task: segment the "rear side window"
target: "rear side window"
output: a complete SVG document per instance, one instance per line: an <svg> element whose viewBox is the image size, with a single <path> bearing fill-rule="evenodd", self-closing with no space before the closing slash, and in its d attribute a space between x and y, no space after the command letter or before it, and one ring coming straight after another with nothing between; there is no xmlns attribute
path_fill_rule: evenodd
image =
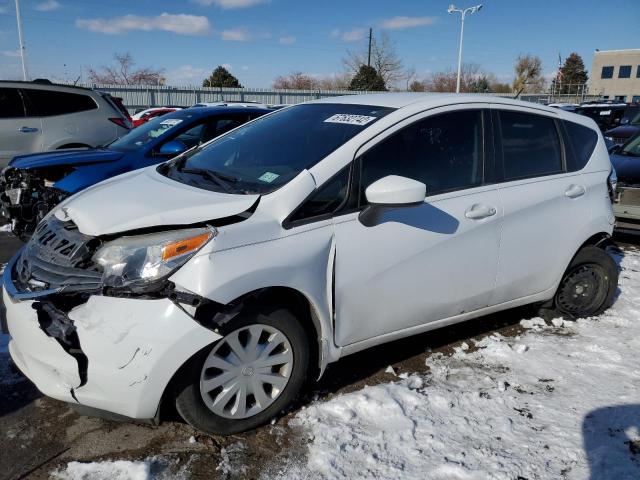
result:
<svg viewBox="0 0 640 480"><path fill-rule="evenodd" d="M24 89L23 92L29 100L27 106L28 116L52 116L68 114L97 109L98 107L94 100L88 95L48 90Z"/></svg>
<svg viewBox="0 0 640 480"><path fill-rule="evenodd" d="M565 121L564 124L572 154L567 156L567 167L568 171L577 171L582 169L586 165L592 154L597 143L598 137L597 133L592 129L570 121Z"/></svg>
<svg viewBox="0 0 640 480"><path fill-rule="evenodd" d="M524 113L505 111L499 111L499 121L501 136L504 180L507 181L525 178L555 174L563 172L561 144L555 122L552 118Z"/></svg>
<svg viewBox="0 0 640 480"><path fill-rule="evenodd" d="M17 118L25 116L24 106L20 95L17 89L5 88L0 88L0 118Z"/></svg>

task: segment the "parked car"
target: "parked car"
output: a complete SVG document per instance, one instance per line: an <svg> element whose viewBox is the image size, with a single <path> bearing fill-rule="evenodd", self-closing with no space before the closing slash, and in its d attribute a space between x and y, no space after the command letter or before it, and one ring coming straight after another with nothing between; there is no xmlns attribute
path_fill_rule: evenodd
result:
<svg viewBox="0 0 640 480"><path fill-rule="evenodd" d="M564 103L561 102L557 103L550 103L546 105L553 108L558 108L566 111L573 112L579 107L579 105L574 103Z"/></svg>
<svg viewBox="0 0 640 480"><path fill-rule="evenodd" d="M163 107L152 108L146 109L132 116L133 128L138 127L154 118L179 110L177 108Z"/></svg>
<svg viewBox="0 0 640 480"><path fill-rule="evenodd" d="M622 146L617 145L612 148L610 158L616 172L617 180L617 186L614 207L614 213L616 217L616 229L621 230L627 230L636 232L640 231L640 134L638 134Z"/></svg>
<svg viewBox="0 0 640 480"><path fill-rule="evenodd" d="M575 111L576 113L590 117L594 120L602 132L603 132L618 126L621 120L624 116L627 109L627 104L623 102L609 101L595 101L582 103Z"/></svg>
<svg viewBox="0 0 640 480"><path fill-rule="evenodd" d="M11 340L8 348L17 366L47 396L128 417L156 419L162 402L173 403L186 422L207 433L230 434L262 425L283 410L296 396L306 380L319 379L328 364L365 348L531 302L566 318L589 317L611 306L617 286L618 268L604 248L612 232L614 217L608 195L609 156L596 124L586 117L524 102L486 96L396 93L331 98L274 111L168 163L127 173L80 192L52 211L4 270L4 301Z"/></svg>
<svg viewBox="0 0 640 480"><path fill-rule="evenodd" d="M622 118L620 119L619 126L608 130L604 134L606 139L609 140L615 144L621 145L627 142L632 137L639 133L640 133L640 104L637 103L628 105Z"/></svg>
<svg viewBox="0 0 640 480"><path fill-rule="evenodd" d="M256 102L247 101L249 102L237 101L221 101L219 102L201 102L194 104L191 108L205 107L226 106L250 107L267 108L269 107L265 104Z"/></svg>
<svg viewBox="0 0 640 480"><path fill-rule="evenodd" d="M112 141L126 134L132 127L128 114L121 103L106 93L84 88L52 84L48 82L20 82L0 81L0 168L4 167L10 159L18 155L59 149L95 147Z"/></svg>
<svg viewBox="0 0 640 480"><path fill-rule="evenodd" d="M133 170L163 162L191 148L201 144L269 111L259 108L216 107L176 111L138 127L123 137L105 146L90 150L50 152L16 157L0 175L0 201L3 216L11 222L13 232L22 239L27 239L33 232L37 224L54 206L67 197L105 179Z"/></svg>

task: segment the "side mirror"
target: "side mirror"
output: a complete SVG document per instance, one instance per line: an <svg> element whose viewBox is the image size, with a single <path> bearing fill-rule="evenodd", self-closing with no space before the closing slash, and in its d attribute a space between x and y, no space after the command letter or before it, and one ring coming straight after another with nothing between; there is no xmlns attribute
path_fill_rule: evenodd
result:
<svg viewBox="0 0 640 480"><path fill-rule="evenodd" d="M381 178L367 187L365 194L368 203L372 205L393 206L414 205L424 202L426 195L426 186L424 183L402 176L391 175Z"/></svg>
<svg viewBox="0 0 640 480"><path fill-rule="evenodd" d="M186 145L182 142L178 140L171 140L162 145L159 151L158 150L158 155L163 156L172 157L180 154L184 152L188 149Z"/></svg>

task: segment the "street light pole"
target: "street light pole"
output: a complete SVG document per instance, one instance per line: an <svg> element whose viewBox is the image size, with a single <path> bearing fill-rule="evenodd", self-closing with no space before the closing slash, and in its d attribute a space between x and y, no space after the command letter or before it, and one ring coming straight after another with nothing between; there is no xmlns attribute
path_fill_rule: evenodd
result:
<svg viewBox="0 0 640 480"><path fill-rule="evenodd" d="M26 48L24 44L22 28L22 21L21 17L20 10L19 0L15 0L16 11L17 21L17 25L19 40L20 52L22 64L23 76L23 80L26 81L28 80L28 76L26 62Z"/></svg>
<svg viewBox="0 0 640 480"><path fill-rule="evenodd" d="M467 13L473 14L480 11L483 6L482 4L464 9L460 9L451 4L446 11L450 14L457 13L461 13L461 24L460 37L458 59L457 77L456 88L456 93L460 92L461 75L462 57L464 26L465 17Z"/></svg>

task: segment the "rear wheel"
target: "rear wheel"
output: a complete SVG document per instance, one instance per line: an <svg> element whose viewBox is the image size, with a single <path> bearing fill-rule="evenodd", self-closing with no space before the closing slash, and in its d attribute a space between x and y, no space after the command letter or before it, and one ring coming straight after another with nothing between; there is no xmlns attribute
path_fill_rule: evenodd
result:
<svg viewBox="0 0 640 480"><path fill-rule="evenodd" d="M268 313L247 313L236 319L222 332L224 336L212 346L194 357L185 368L183 377L179 383L176 396L176 408L185 421L194 427L209 434L227 435L251 429L267 422L287 406L297 395L304 382L309 363L308 339L298 319L288 309L276 309Z"/></svg>
<svg viewBox="0 0 640 480"><path fill-rule="evenodd" d="M605 251L597 247L587 246L580 250L573 259L561 281L553 301L553 310L560 315L572 318L588 317L600 314L612 305L618 281L618 271L616 263Z"/></svg>

